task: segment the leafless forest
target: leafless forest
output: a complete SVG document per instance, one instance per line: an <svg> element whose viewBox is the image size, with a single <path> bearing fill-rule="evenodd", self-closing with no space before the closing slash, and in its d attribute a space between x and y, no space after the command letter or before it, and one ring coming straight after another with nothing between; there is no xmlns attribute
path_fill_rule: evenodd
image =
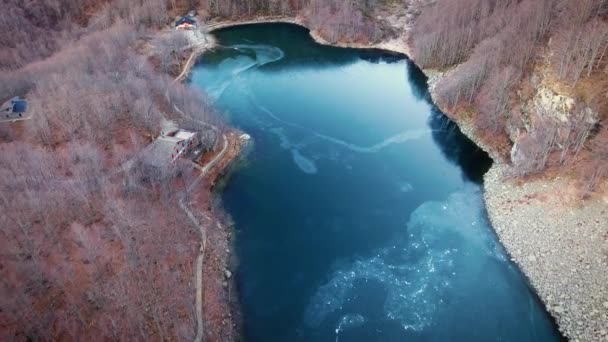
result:
<svg viewBox="0 0 608 342"><path fill-rule="evenodd" d="M423 67L453 72L437 88L442 103L472 117L481 132L503 139L511 149L510 136L517 136L513 157L514 175L526 175L551 167L573 167L588 192L608 174L607 88L608 5L606 0L446 0L429 1L351 0L5 0L0 18L0 101L19 95L28 98L32 119L9 124L0 123L0 250L0 340L192 340L196 333L193 280L193 263L200 247L198 233L181 212L176 201L193 175L190 167L150 169L141 164L139 152L159 133L162 118L180 118L173 108L176 103L198 122L218 122L204 96L178 84L170 87L171 75L179 68L186 43L178 33L168 39L155 37L155 32L194 7L202 18L243 18L264 15L298 15L330 41L376 42L397 34L378 14L385 5L421 6L411 35L414 59ZM555 115L523 103L531 103L539 84L538 70L550 73L545 77L567 90L577 100L567 120L555 120ZM152 43L158 49L153 57L146 51Z"/></svg>
<svg viewBox="0 0 608 342"><path fill-rule="evenodd" d="M606 125L608 109L608 59L606 55L608 48L608 2L604 0L517 0L509 1L465 0L439 0L424 9L416 21L412 39L416 61L423 67L450 70L452 74L439 84L437 91L440 99L446 107L473 117L480 132L484 132L498 143L508 141L506 148L511 148L510 139L517 144L511 153L514 175L526 175L544 170L548 167L571 168L581 179L585 189L590 189L608 174L608 129ZM540 105L523 105L531 102L541 84L541 78L570 94L577 104L565 115L558 109Z"/></svg>
<svg viewBox="0 0 608 342"><path fill-rule="evenodd" d="M193 177L191 167L181 166L151 169L141 162L140 151L158 134L163 116L174 118L173 104L177 103L200 121L215 121L203 97L178 84L165 96L172 79L158 70L139 50L153 30L167 23L171 5L164 2L38 1L26 4L19 0L4 5L12 15L1 15L2 48L0 81L2 102L15 94L28 98L31 120L0 124L0 223L2 256L0 260L0 340L158 340L169 339L192 340L196 332L194 313L193 264L199 248L199 233L176 204L186 182Z"/></svg>

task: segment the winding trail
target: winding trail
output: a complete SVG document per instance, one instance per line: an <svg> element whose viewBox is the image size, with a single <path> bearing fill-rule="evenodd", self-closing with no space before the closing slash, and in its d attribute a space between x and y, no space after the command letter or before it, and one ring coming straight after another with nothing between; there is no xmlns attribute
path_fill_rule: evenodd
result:
<svg viewBox="0 0 608 342"><path fill-rule="evenodd" d="M205 42L198 45L193 48L193 51L183 67L181 72L173 81L173 83L180 81L181 81L184 76L186 76L195 62L198 56L212 45L206 41Z"/></svg>
<svg viewBox="0 0 608 342"><path fill-rule="evenodd" d="M4 118L0 120L0 123L7 122L12 123L20 121L24 121L29 120L31 119L31 115L27 115L29 116L18 118Z"/></svg>
<svg viewBox="0 0 608 342"><path fill-rule="evenodd" d="M214 166L223 158L227 150L228 144L227 139L224 134L223 139L223 146L221 151L210 161L203 167L202 167L194 163L195 167L201 171L199 175L193 183L188 188L185 195L179 200L179 206L186 214L192 223L198 228L201 235L201 245L196 262L196 306L197 334L194 341L200 342L202 339L204 331L202 307L203 306L202 289L202 274L207 237L206 229L199 221L188 207L186 200L190 194L211 169Z"/></svg>
<svg viewBox="0 0 608 342"><path fill-rule="evenodd" d="M228 139L223 132L221 135L223 142L222 148L218 154L204 166L193 163L194 167L198 169L200 173L193 183L188 187L185 194L179 199L178 204L190 220L199 230L201 237L201 244L196 261L196 269L195 282L196 292L195 296L197 331L194 341L198 342L202 341L204 334L203 311L203 289L202 291L203 268L207 239L207 234L206 229L195 215L190 209L186 200L195 188L199 185L201 181L208 173L224 156L228 148ZM199 55L212 46L206 38L204 43L199 44L194 47L192 52L182 69L181 73L173 80L172 85L182 80L188 73ZM195 119L183 112L177 105L173 104L175 111L188 118L216 132L219 137L221 131L217 126ZM170 103L169 92L169 87L165 95Z"/></svg>

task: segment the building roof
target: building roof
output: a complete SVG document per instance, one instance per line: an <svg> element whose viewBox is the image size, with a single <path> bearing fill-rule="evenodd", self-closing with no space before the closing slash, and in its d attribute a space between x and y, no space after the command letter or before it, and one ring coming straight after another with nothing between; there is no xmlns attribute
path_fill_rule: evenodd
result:
<svg viewBox="0 0 608 342"><path fill-rule="evenodd" d="M15 96L3 104L2 105L0 110L3 112L14 113L25 113L27 110L28 105L26 100L25 99L21 99L19 96Z"/></svg>
<svg viewBox="0 0 608 342"><path fill-rule="evenodd" d="M27 101L23 100L17 100L12 102L13 106L12 111L15 113L25 113L27 110Z"/></svg>
<svg viewBox="0 0 608 342"><path fill-rule="evenodd" d="M158 138L166 141L170 141L176 143L188 140L196 136L196 133L194 132L189 131L181 129L177 129L179 130L174 130L168 131L163 134Z"/></svg>
<svg viewBox="0 0 608 342"><path fill-rule="evenodd" d="M177 20L175 24L177 26L185 24L196 25L196 21L194 18L186 16L187 17L183 17Z"/></svg>
<svg viewBox="0 0 608 342"><path fill-rule="evenodd" d="M188 140L195 136L196 134L196 133L188 131L183 130L179 130L174 136L179 139L184 140Z"/></svg>
<svg viewBox="0 0 608 342"><path fill-rule="evenodd" d="M143 161L148 165L159 167L163 167L169 164L173 159L177 157L180 150L188 147L188 140L196 136L196 133L180 129L165 136L161 135L150 144L146 148L143 154Z"/></svg>

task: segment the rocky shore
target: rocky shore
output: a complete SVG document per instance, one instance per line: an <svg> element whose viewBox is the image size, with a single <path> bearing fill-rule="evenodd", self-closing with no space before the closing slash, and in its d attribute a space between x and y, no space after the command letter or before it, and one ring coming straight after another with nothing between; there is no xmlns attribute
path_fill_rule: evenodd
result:
<svg viewBox="0 0 608 342"><path fill-rule="evenodd" d="M520 183L505 179L501 164L496 164L485 176L485 200L491 222L503 244L528 278L549 311L555 318L562 333L572 341L608 341L608 197L600 197L581 202L568 179L558 177L551 179L533 180Z"/></svg>

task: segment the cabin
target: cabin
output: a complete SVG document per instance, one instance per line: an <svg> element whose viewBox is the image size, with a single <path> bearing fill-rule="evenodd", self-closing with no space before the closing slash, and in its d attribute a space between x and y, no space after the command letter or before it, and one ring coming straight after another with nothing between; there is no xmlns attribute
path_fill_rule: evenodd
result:
<svg viewBox="0 0 608 342"><path fill-rule="evenodd" d="M182 129L170 129L162 132L160 136L155 143L163 145L162 149L167 159L167 161L174 162L178 159L183 157L191 159L200 147L200 133L195 132Z"/></svg>
<svg viewBox="0 0 608 342"><path fill-rule="evenodd" d="M188 159L193 160L197 152L200 153L199 133L176 128L161 132L161 135L145 148L139 161L139 165L148 180L161 181L171 177L175 165L181 159Z"/></svg>
<svg viewBox="0 0 608 342"><path fill-rule="evenodd" d="M194 17L188 16L186 16L179 19L175 22L175 28L181 30L192 30L196 29L198 25L197 21Z"/></svg>
<svg viewBox="0 0 608 342"><path fill-rule="evenodd" d="M4 119L18 118L22 118L25 114L27 110L28 106L27 101L16 96L11 99L2 105L1 111Z"/></svg>

